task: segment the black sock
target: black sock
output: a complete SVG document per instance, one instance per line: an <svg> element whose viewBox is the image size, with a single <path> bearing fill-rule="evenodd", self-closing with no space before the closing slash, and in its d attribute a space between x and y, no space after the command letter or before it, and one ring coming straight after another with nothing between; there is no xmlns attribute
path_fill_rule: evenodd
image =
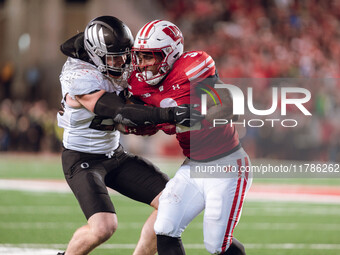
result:
<svg viewBox="0 0 340 255"><path fill-rule="evenodd" d="M181 238L178 238L161 235L157 235L157 246L158 254L161 255L185 255L185 251L182 243Z"/></svg>
<svg viewBox="0 0 340 255"><path fill-rule="evenodd" d="M232 243L229 247L226 252L221 254L222 255L246 255L245 250L245 249L242 243L239 242L236 238L232 238Z"/></svg>

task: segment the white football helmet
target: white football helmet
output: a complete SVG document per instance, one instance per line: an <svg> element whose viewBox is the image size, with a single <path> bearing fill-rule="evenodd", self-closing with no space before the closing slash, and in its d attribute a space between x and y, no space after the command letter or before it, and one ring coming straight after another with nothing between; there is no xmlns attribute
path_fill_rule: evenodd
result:
<svg viewBox="0 0 340 255"><path fill-rule="evenodd" d="M132 63L134 68L137 72L137 77L140 81L144 81L150 85L155 85L159 83L171 69L176 60L182 55L184 47L184 39L182 33L178 27L169 21L159 20L154 20L144 25L137 34L132 50ZM147 65L143 65L141 64L137 54L141 52L146 53L152 53L155 59L157 54L162 56L161 62L156 62L152 65L158 65L157 74L154 74L150 71L146 71Z"/></svg>

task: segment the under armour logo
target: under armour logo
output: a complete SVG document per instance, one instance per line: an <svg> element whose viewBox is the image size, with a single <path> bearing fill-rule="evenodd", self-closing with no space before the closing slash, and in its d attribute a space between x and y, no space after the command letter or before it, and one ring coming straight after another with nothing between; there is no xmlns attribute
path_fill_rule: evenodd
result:
<svg viewBox="0 0 340 255"><path fill-rule="evenodd" d="M129 128L129 132L132 133L136 133L137 131L137 130L133 128Z"/></svg>
<svg viewBox="0 0 340 255"><path fill-rule="evenodd" d="M145 98L150 97L152 95L149 93L145 93L147 94L143 94L142 97Z"/></svg>
<svg viewBox="0 0 340 255"><path fill-rule="evenodd" d="M177 85L172 85L173 89L173 90L180 89L180 88L179 84L175 84Z"/></svg>

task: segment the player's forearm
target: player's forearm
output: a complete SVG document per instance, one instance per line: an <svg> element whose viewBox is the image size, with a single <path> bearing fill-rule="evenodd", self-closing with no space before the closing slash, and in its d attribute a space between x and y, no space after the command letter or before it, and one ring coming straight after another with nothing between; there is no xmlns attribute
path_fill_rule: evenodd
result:
<svg viewBox="0 0 340 255"><path fill-rule="evenodd" d="M113 118L116 122L121 123L132 126L139 125L156 124L165 123L175 123L175 118L174 113L172 108L161 108L149 106L129 104L125 104L124 100L115 94L106 92L99 98L94 108L94 113L101 116L109 117Z"/></svg>
<svg viewBox="0 0 340 255"><path fill-rule="evenodd" d="M138 125L142 125L168 123L175 123L174 113L172 108L162 108L149 106L129 104L125 105L118 109L118 111L114 119L117 122L122 123L129 126Z"/></svg>

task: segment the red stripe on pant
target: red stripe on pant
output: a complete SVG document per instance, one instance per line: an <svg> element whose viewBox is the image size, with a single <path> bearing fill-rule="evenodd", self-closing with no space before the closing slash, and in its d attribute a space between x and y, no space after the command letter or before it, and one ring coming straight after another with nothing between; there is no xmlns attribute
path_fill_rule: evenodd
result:
<svg viewBox="0 0 340 255"><path fill-rule="evenodd" d="M247 185L248 176L249 172L247 168L249 166L249 162L247 157L244 158L245 161L246 171L245 170L240 168L242 167L242 160L240 159L237 160L238 168L238 179L237 186L233 201L232 206L229 217L228 223L225 234L224 239L222 246L222 252L225 252L227 248L231 243L231 242L233 235L232 235L240 214L243 205L246 187ZM242 190L241 189L242 173L241 169L242 170L245 172L244 180ZM240 194L240 190L242 192L240 202L238 206L237 205L238 199ZM235 211L237 211L235 220L234 221L234 217Z"/></svg>

